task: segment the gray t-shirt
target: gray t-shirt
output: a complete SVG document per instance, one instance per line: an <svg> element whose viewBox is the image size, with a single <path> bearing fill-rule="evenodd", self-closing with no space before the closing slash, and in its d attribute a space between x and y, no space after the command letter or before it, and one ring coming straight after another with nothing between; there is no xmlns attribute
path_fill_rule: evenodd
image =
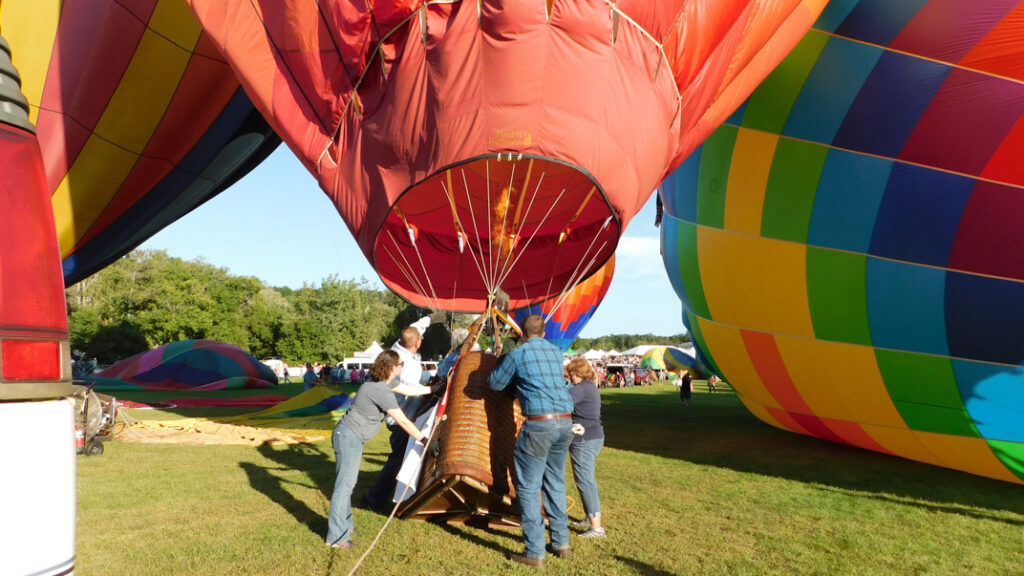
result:
<svg viewBox="0 0 1024 576"><path fill-rule="evenodd" d="M395 395L392 391L393 386L385 382L374 382L370 381L361 385L350 408L342 418L341 422L356 434L364 443L370 440L377 432L387 410L399 408ZM400 382L396 379L392 381L396 386Z"/></svg>

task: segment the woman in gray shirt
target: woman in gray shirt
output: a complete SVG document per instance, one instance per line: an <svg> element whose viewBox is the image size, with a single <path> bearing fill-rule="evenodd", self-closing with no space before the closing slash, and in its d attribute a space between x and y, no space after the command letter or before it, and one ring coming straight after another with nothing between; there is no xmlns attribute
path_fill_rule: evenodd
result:
<svg viewBox="0 0 1024 576"><path fill-rule="evenodd" d="M386 414L391 416L416 442L425 442L426 436L406 417L399 407L395 395L418 396L430 394L430 387L400 384L398 379L403 367L403 362L394 350L385 350L378 355L370 369L371 381L362 384L350 408L334 428L332 442L336 457L336 479L329 509L327 544L336 548L347 549L352 547L353 517L351 503L351 495L357 481L364 444L376 434Z"/></svg>

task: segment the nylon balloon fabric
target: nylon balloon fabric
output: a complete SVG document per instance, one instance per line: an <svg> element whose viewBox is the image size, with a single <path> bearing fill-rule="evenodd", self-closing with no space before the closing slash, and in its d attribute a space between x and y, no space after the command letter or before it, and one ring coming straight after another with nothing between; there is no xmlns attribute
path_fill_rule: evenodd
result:
<svg viewBox="0 0 1024 576"><path fill-rule="evenodd" d="M746 406L761 419L783 429L1012 482L1024 479L1024 340L1015 336L1024 313L1024 162L1024 2L998 0L886 2L844 0L831 2L813 28L749 100L662 184L667 217L662 230L665 263L702 357L735 388Z"/></svg>
<svg viewBox="0 0 1024 576"><path fill-rule="evenodd" d="M273 370L239 347L222 342L207 340L182 340L129 357L114 364L86 380L94 383L99 390L185 390L200 391L251 388L265 388L277 386L277 379Z"/></svg>
<svg viewBox="0 0 1024 576"><path fill-rule="evenodd" d="M5 0L0 7L0 26L9 40L42 150L67 286L88 277L230 185L264 159L280 142L247 97L225 61L182 0L60 2L56 0Z"/></svg>
<svg viewBox="0 0 1024 576"><path fill-rule="evenodd" d="M652 349L648 351L641 357L639 367L657 370L664 370L681 373L687 371L698 374L697 363L695 358L682 350L674 347L661 346Z"/></svg>
<svg viewBox="0 0 1024 576"><path fill-rule="evenodd" d="M321 184L385 284L408 301L430 308L481 311L488 295L505 291L513 309L543 300L593 274L612 255L623 230L664 176L730 113L805 33L824 4L824 0L750 0L709 2L625 0L482 0L478 2L405 0L371 3L299 0L238 2L195 0L190 5L265 117Z"/></svg>
<svg viewBox="0 0 1024 576"><path fill-rule="evenodd" d="M535 314L545 318L545 339L567 351L594 314L610 287L615 266L614 254L597 272L565 293L542 302L511 311L511 315L520 326L527 316Z"/></svg>

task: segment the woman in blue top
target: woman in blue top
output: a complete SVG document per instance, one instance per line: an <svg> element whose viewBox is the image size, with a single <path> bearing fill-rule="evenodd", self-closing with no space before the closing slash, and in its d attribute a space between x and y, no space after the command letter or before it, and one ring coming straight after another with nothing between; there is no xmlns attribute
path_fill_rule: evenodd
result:
<svg viewBox="0 0 1024 576"><path fill-rule="evenodd" d="M376 434L386 414L390 415L416 442L424 442L426 436L406 417L399 407L394 394L402 394L406 396L418 396L430 393L430 387L402 385L398 378L404 365L396 351L386 350L378 355L370 369L372 380L361 386L350 408L335 427L332 436L332 443L336 456L336 479L329 507L327 544L337 548L347 549L352 547L353 516L351 506L351 495L357 481L364 444Z"/></svg>
<svg viewBox="0 0 1024 576"><path fill-rule="evenodd" d="M580 538L604 538L606 533L602 523L600 504L596 480L596 459L603 446L605 437L600 418L601 402L600 394L594 382L596 375L594 370L587 360L582 358L575 358L566 365L566 372L572 385L570 393L574 406L572 417L575 435L569 449L574 478L587 516L587 522L574 522L573 527L584 532L580 534Z"/></svg>

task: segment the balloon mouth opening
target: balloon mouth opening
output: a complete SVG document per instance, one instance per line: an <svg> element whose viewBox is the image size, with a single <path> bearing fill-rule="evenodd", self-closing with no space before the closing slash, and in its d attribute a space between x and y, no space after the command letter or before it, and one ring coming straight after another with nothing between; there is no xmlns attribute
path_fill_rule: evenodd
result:
<svg viewBox="0 0 1024 576"><path fill-rule="evenodd" d="M425 308L478 313L485 308L488 295L502 292L508 295L510 308L525 306L565 292L595 273L613 255L621 231L620 222L601 186L582 168L542 156L503 153L483 156L447 166L408 188L396 201L375 238L374 264L383 282L403 299Z"/></svg>

